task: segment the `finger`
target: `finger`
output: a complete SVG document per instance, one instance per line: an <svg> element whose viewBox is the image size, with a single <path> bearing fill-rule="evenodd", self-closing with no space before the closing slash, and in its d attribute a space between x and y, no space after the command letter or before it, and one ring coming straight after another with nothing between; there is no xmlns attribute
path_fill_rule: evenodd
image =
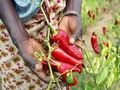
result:
<svg viewBox="0 0 120 90"><path fill-rule="evenodd" d="M31 67L28 68L32 69L30 70L36 74L36 77L37 75L39 79L47 83L49 83L50 79L50 77L45 74L43 69L40 71L39 72Z"/></svg>
<svg viewBox="0 0 120 90"><path fill-rule="evenodd" d="M38 62L31 56L28 53L23 53L21 52L22 58L23 58L23 60L26 62L27 65L41 80L45 82L49 82L50 79L49 79L49 77L45 74L44 70L43 71L42 64L41 63L38 64ZM37 65L37 70L36 70L36 65ZM37 71L38 70L38 71Z"/></svg>
<svg viewBox="0 0 120 90"><path fill-rule="evenodd" d="M35 68L38 72L42 70L43 67L41 63L37 63L35 66Z"/></svg>
<svg viewBox="0 0 120 90"><path fill-rule="evenodd" d="M77 17L77 23L76 32L73 33L70 38L69 41L71 44L74 44L76 40L78 40L79 37L82 36L82 30L81 17Z"/></svg>
<svg viewBox="0 0 120 90"><path fill-rule="evenodd" d="M68 17L63 17L60 23L59 22L59 27L58 28L63 30L67 33L69 34L67 35L70 35L70 31L69 31L67 23L68 23Z"/></svg>

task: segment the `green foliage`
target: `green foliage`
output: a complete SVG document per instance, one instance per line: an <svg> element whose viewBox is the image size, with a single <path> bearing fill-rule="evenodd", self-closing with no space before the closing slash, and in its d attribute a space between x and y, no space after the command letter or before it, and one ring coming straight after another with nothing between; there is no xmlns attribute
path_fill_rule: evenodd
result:
<svg viewBox="0 0 120 90"><path fill-rule="evenodd" d="M113 20L106 25L107 30L106 35L107 36L99 36L99 41L101 52L101 54L100 55L96 55L96 54L90 51L87 51L83 50L84 52L84 63L85 67L80 75L76 74L77 77L79 81L78 80L79 84L76 86L72 87L72 90L120 90L120 55L120 10L115 10L113 14ZM102 16L102 8L106 6L106 8L110 8L109 4L110 6L113 2L117 2L118 0L113 1L109 0L84 0L83 3L82 18L83 30L85 30L88 25L94 25L97 21L100 16ZM89 10L93 12L93 13L97 15L95 16L98 17L94 20L93 20L88 16L88 12ZM103 42L108 42L108 47L104 45L103 46ZM96 14L96 9L99 6L98 14ZM117 20L119 23L117 24L115 24L115 20ZM107 7L108 5L109 7ZM108 58L107 56L108 54Z"/></svg>

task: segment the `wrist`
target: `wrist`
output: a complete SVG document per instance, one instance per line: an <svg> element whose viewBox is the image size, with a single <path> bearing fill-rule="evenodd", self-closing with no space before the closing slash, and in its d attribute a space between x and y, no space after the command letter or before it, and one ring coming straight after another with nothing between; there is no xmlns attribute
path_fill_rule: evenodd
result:
<svg viewBox="0 0 120 90"><path fill-rule="evenodd" d="M81 13L82 1L83 0L67 0L66 5L66 9L65 7L64 13L72 11L73 13L73 10L76 14L76 12L80 14Z"/></svg>
<svg viewBox="0 0 120 90"><path fill-rule="evenodd" d="M65 16L69 16L73 15L79 17L80 17L80 14L76 11L67 11L63 13L63 18Z"/></svg>

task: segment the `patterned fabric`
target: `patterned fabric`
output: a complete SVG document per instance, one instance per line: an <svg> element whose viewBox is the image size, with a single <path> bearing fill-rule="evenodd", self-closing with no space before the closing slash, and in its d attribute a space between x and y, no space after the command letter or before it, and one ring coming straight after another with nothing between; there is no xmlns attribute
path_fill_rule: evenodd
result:
<svg viewBox="0 0 120 90"><path fill-rule="evenodd" d="M36 3L37 4L37 5L36 4L35 6L35 3L32 2L32 0L14 0L15 5L16 9L17 12L19 16L22 20L24 22L31 18L33 15L34 17L34 14L38 12L39 8L40 7L36 6L38 5L39 5L40 5L41 1L42 0L34 0Z"/></svg>
<svg viewBox="0 0 120 90"><path fill-rule="evenodd" d="M0 76L2 80L2 85L1 83L2 90L45 90L47 86L47 84L38 79L38 77L31 72L31 71L25 64L21 57L18 55L17 50L13 44L9 35L4 25L0 22ZM24 23L24 25L28 33L35 39L40 43L42 43L46 34L47 26L45 23L45 21L44 17L40 11L37 14L28 21ZM63 0L45 0L44 6L46 7L46 10L49 16L51 24L56 28L59 26L57 26L58 22L57 23L58 18L57 17L64 8L65 6L65 1Z"/></svg>

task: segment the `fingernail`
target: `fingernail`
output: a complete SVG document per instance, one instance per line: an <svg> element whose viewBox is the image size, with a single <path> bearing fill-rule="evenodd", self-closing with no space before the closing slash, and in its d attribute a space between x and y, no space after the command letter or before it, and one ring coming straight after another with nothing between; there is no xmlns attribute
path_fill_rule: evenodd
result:
<svg viewBox="0 0 120 90"><path fill-rule="evenodd" d="M41 71L42 69L42 65L36 64L35 68L37 71Z"/></svg>
<svg viewBox="0 0 120 90"><path fill-rule="evenodd" d="M39 66L37 63L35 66L36 70Z"/></svg>
<svg viewBox="0 0 120 90"><path fill-rule="evenodd" d="M74 38L70 38L69 41L70 44L74 44L75 43L75 39Z"/></svg>

